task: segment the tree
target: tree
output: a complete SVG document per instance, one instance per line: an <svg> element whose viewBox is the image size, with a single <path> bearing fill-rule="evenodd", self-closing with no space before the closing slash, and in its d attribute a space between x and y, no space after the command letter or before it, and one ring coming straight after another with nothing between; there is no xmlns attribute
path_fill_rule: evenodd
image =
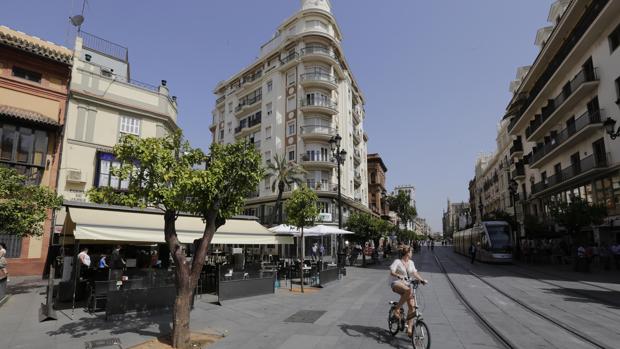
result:
<svg viewBox="0 0 620 349"><path fill-rule="evenodd" d="M346 223L347 229L356 233L354 238L363 244L368 241L373 241L377 247L378 246L378 242L385 228L384 221L369 214L365 213L357 213L357 212L350 215ZM362 265L365 266L366 262L365 253L362 253Z"/></svg>
<svg viewBox="0 0 620 349"><path fill-rule="evenodd" d="M0 167L0 234L23 236L40 236L43 232L43 223L47 216L50 209L57 209L62 205L63 199L48 188L36 185L26 184L26 177L17 173L17 171L11 168Z"/></svg>
<svg viewBox="0 0 620 349"><path fill-rule="evenodd" d="M282 196L285 188L292 189L295 183L296 185L301 186L304 180L303 176L306 172L300 165L294 162L290 162L286 160L285 156L278 156L277 153L274 157L273 162L268 162L265 176L271 180L271 188L273 193L277 190L278 193L274 209L272 214L270 223L282 224ZM278 221L276 223L276 217L278 217Z"/></svg>
<svg viewBox="0 0 620 349"><path fill-rule="evenodd" d="M559 225L564 227L571 238L577 238L583 227L602 224L607 212L606 208L602 205L592 204L578 197L572 196L570 202L561 201L559 202L556 201L551 203L550 208L550 215L555 221Z"/></svg>
<svg viewBox="0 0 620 349"><path fill-rule="evenodd" d="M408 222L412 220L417 216L417 212L415 207L411 206L410 201L410 197L407 193L403 191L399 191L396 195L388 196L387 201L389 206L392 211L396 212L401 224L405 226L406 230Z"/></svg>
<svg viewBox="0 0 620 349"><path fill-rule="evenodd" d="M140 138L133 136L125 136L114 148L114 154L123 164L113 171L113 175L129 181L128 191L117 192L110 188L99 188L89 191L89 197L93 202L125 205L135 207L152 207L162 210L164 214L164 235L175 264L175 282L177 293L174 306L172 341L173 347L185 349L191 346L189 334L190 308L191 297L200 275L208 247L217 229L224 224L226 219L240 212L244 204L244 198L254 190L262 177L261 159L255 148L246 143L223 145L215 143L210 147L210 154L206 155L199 149L192 149L179 131L162 138ZM205 227L192 261L187 261L182 246L177 237L175 221L181 213L199 216L205 221Z"/></svg>
<svg viewBox="0 0 620 349"><path fill-rule="evenodd" d="M300 276L301 292L304 293L303 282L303 268L305 257L304 227L312 226L318 217L319 211L317 206L318 198L316 193L305 185L302 185L300 188L295 190L286 202L286 208L288 224L295 226L301 230L301 251Z"/></svg>

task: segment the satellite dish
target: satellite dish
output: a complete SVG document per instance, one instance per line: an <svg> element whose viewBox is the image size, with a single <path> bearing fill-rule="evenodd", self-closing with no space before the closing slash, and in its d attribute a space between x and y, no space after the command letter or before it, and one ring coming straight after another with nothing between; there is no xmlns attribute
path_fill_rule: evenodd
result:
<svg viewBox="0 0 620 349"><path fill-rule="evenodd" d="M76 15L69 18L72 25L77 27L81 26L84 21L84 17L81 15Z"/></svg>

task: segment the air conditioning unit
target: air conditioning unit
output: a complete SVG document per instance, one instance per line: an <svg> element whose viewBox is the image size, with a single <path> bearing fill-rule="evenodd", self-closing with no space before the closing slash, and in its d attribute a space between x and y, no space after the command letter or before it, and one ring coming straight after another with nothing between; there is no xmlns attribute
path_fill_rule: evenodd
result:
<svg viewBox="0 0 620 349"><path fill-rule="evenodd" d="M66 181L69 182L80 183L84 183L86 182L83 175L82 174L81 170L72 169L68 169L70 170L67 170L67 174Z"/></svg>

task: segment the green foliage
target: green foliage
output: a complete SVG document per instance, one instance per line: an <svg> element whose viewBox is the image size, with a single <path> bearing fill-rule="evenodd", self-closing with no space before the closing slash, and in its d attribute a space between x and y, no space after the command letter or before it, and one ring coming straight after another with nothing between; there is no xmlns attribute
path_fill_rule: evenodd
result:
<svg viewBox="0 0 620 349"><path fill-rule="evenodd" d="M544 222L537 217L529 214L524 216L524 227L526 234L527 238L535 238L544 237L548 232L549 234L550 229L549 225Z"/></svg>
<svg viewBox="0 0 620 349"><path fill-rule="evenodd" d="M317 194L312 190L303 184L300 188L295 190L285 204L285 208L288 216L288 224L293 225L299 228L303 228L308 226L312 226L318 217L319 211L317 206L318 198Z"/></svg>
<svg viewBox="0 0 620 349"><path fill-rule="evenodd" d="M43 232L43 223L48 213L48 209L57 209L62 205L63 199L48 188L35 185L25 185L26 177L18 174L15 170L10 168L0 167L0 234L23 236L40 236Z"/></svg>
<svg viewBox="0 0 620 349"><path fill-rule="evenodd" d="M395 195L387 196L387 201L390 209L396 213L400 221L403 225L407 226L407 223L414 219L417 215L416 208L410 205L410 199L409 195L405 192L400 191Z"/></svg>
<svg viewBox="0 0 620 349"><path fill-rule="evenodd" d="M282 203L281 205L283 191L287 188L292 189L296 183L296 185L301 186L304 182L304 176L306 172L298 163L287 161L285 156L279 156L276 154L273 160L266 165L265 178L269 179L271 183L271 188L274 193L277 189L278 194L271 219L271 223L276 222L276 217L281 218L277 223L281 223Z"/></svg>
<svg viewBox="0 0 620 349"><path fill-rule="evenodd" d="M357 212L350 215L346 224L347 230L357 233L352 237L360 242L373 241L377 242L382 236L387 235L387 233L393 230L393 225L386 221L366 213L359 213Z"/></svg>
<svg viewBox="0 0 620 349"><path fill-rule="evenodd" d="M214 143L211 147L209 156L200 150L191 148L188 142L184 141L180 132L175 132L163 138L141 138L131 135L123 137L114 148L114 154L122 163L121 167L110 170L112 174L130 182L128 191L118 192L108 188L96 188L89 191L89 197L93 202L115 204L134 207L153 207L180 212L186 212L206 217L207 212L216 210L218 219L225 219L238 213L243 207L245 197L255 189L263 175L260 156L254 148L245 143L222 145Z"/></svg>
<svg viewBox="0 0 620 349"><path fill-rule="evenodd" d="M578 197L572 197L570 203L564 202L553 202L550 206L550 215L555 221L558 224L565 227L568 233L573 236L581 231L581 228L592 225L600 225L607 214L607 211L605 207L601 205L593 205Z"/></svg>

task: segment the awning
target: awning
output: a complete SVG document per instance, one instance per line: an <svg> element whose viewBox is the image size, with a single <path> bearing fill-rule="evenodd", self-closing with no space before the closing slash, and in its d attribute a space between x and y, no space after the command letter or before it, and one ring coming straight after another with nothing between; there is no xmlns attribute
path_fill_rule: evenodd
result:
<svg viewBox="0 0 620 349"><path fill-rule="evenodd" d="M154 243L164 243L164 219L162 214L130 211L121 211L87 208L80 208L70 207L65 220L64 235L73 235L76 240L116 242ZM224 225L218 229L212 241L213 244L293 244L293 237L281 236L272 233L260 224L254 220L228 219ZM200 217L179 216L176 222L177 235L181 243L191 243L202 236L205 225Z"/></svg>

